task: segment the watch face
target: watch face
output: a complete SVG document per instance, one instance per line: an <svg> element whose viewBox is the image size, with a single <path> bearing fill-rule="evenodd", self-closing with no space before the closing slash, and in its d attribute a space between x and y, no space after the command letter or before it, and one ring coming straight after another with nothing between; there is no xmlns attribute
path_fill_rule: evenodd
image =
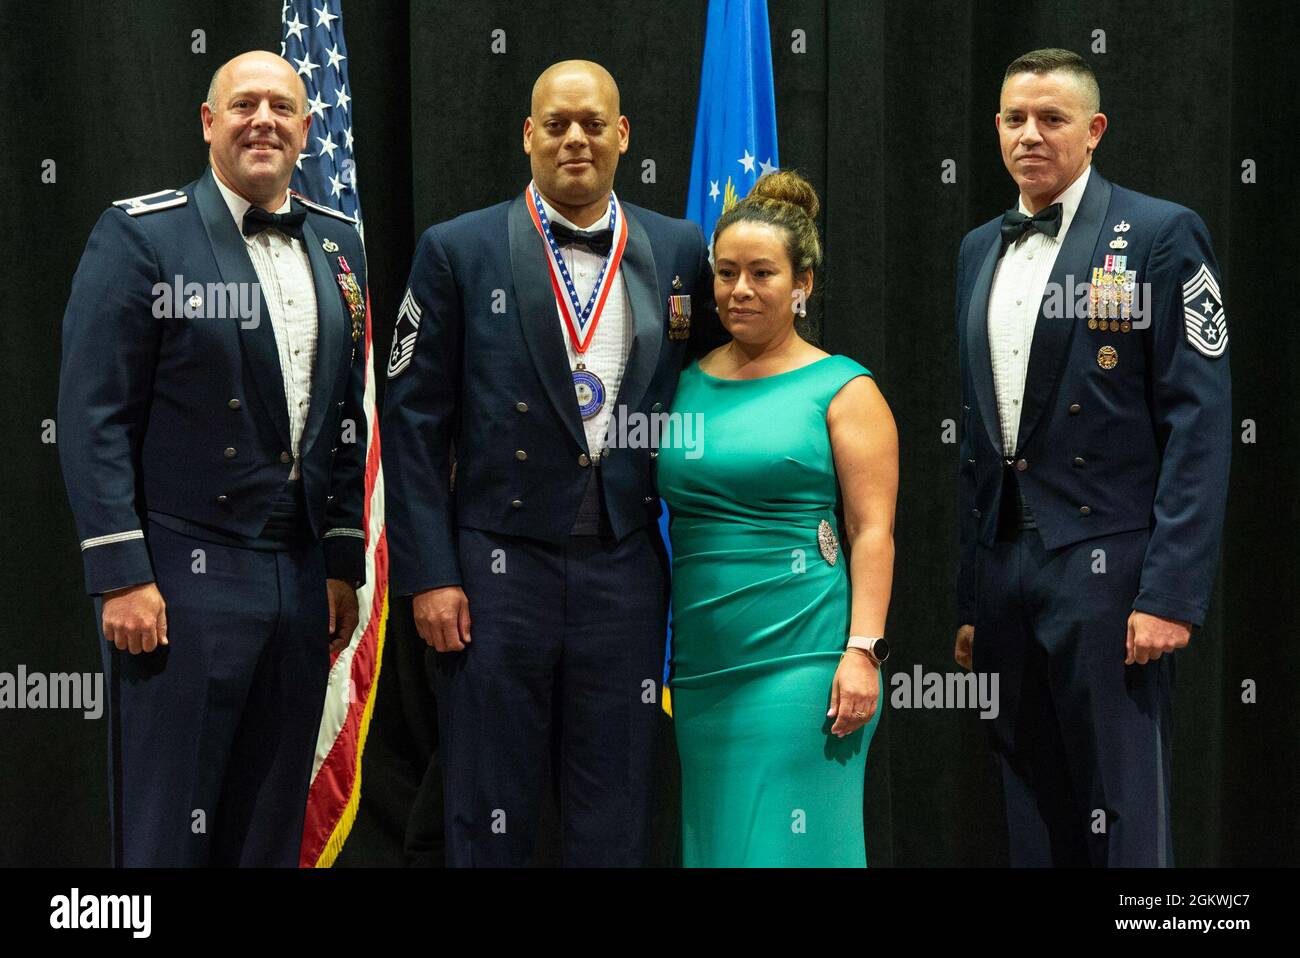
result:
<svg viewBox="0 0 1300 958"><path fill-rule="evenodd" d="M888 657L890 653L890 646L886 639L880 638L875 641L871 650L873 655L877 661L883 663Z"/></svg>

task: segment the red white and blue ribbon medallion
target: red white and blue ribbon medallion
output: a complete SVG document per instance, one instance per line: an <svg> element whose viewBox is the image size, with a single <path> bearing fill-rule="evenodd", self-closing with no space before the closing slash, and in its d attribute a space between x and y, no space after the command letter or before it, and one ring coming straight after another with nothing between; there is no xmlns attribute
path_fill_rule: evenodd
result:
<svg viewBox="0 0 1300 958"><path fill-rule="evenodd" d="M545 241L552 289L572 345L579 358L572 375L581 415L584 420L595 416L604 404L606 391L603 383L597 375L586 368L581 358L589 348L624 251L628 234L626 221L614 192L610 193L609 227L613 232L613 242L586 305L582 303L554 236L539 192L534 183L529 183L529 212L535 226Z"/></svg>

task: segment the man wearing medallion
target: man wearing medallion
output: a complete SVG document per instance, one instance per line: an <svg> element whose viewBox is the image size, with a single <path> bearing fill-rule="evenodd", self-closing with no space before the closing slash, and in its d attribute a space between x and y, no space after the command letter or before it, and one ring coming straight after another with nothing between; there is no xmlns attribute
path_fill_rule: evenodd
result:
<svg viewBox="0 0 1300 958"><path fill-rule="evenodd" d="M411 595L418 633L437 651L436 678L448 865L521 865L530 861L552 742L561 805L563 862L568 865L643 865L651 842L653 768L665 729L657 695L665 646L666 578L652 448L612 448L605 431L613 415L652 415L668 409L688 347L701 341L701 318L711 318L711 271L699 226L619 202L612 189L618 159L628 148L629 128L613 77L594 62L566 61L549 67L536 81L522 137L533 180L515 199L430 227L418 245L394 336L383 425L391 585L397 595Z"/></svg>
<svg viewBox="0 0 1300 958"><path fill-rule="evenodd" d="M965 667L999 674L1002 702L989 731L1002 772L1012 865L1166 866L1172 863L1169 800L1174 656L1205 618L1214 582L1225 503L1232 436L1227 334L1219 271L1204 223L1192 210L1113 185L1092 168L1091 159L1107 126L1095 77L1082 57L1051 48L1020 56L1006 71L996 122L1005 166L1020 190L1019 206L967 234L961 246L956 282L964 422L958 487L961 552L956 659Z"/></svg>
<svg viewBox="0 0 1300 958"><path fill-rule="evenodd" d="M59 451L99 627L110 698L111 806L114 862L122 866L297 865L308 789L332 646L345 645L358 621L356 587L364 577L364 253L353 220L287 190L311 122L304 85L285 59L255 50L218 68L200 112L211 167L191 185L115 202L95 225L73 283L64 321L59 406Z"/></svg>

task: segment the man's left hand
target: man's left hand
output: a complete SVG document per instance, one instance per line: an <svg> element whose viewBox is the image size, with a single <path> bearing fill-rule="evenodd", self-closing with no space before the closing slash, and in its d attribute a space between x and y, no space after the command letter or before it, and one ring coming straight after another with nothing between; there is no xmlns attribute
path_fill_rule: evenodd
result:
<svg viewBox="0 0 1300 958"><path fill-rule="evenodd" d="M1127 653L1125 665L1142 664L1158 659L1161 655L1186 647L1190 641L1191 623L1165 618L1134 610L1128 618L1127 631Z"/></svg>
<svg viewBox="0 0 1300 958"><path fill-rule="evenodd" d="M338 653L348 645L359 622L358 600L355 588L347 581L327 578L327 591L329 610L329 633L331 640L329 648L331 654Z"/></svg>

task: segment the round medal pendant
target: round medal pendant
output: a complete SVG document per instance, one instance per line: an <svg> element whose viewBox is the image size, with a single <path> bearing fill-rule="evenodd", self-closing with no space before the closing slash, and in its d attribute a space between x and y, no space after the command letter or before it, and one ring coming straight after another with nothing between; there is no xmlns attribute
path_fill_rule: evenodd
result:
<svg viewBox="0 0 1300 958"><path fill-rule="evenodd" d="M585 420L589 419L596 415L602 407L605 400L605 386L598 376L580 364L573 372L573 379L581 417Z"/></svg>

